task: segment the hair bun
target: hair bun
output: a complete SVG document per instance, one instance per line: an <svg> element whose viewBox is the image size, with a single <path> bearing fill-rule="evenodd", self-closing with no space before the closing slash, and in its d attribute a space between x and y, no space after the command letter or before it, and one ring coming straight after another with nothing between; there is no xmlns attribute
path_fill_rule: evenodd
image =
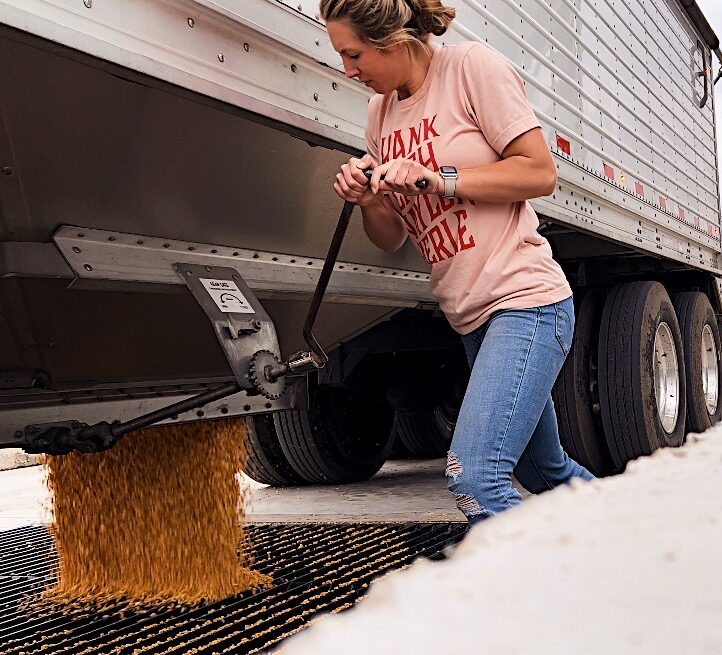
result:
<svg viewBox="0 0 722 655"><path fill-rule="evenodd" d="M430 35L440 36L444 34L455 17L456 9L442 5L441 0L320 0L319 11L325 22L347 18L361 38L373 46L381 50L404 44L426 47Z"/></svg>
<svg viewBox="0 0 722 655"><path fill-rule="evenodd" d="M440 36L444 34L455 17L456 12L454 8L448 7L441 4L440 0L406 0L413 13L410 23L420 35L432 34L436 36Z"/></svg>

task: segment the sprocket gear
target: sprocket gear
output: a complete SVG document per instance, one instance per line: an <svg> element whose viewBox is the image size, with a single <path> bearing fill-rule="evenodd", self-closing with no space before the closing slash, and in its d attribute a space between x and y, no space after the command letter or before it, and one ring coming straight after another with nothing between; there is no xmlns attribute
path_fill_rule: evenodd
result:
<svg viewBox="0 0 722 655"><path fill-rule="evenodd" d="M270 400L277 400L282 396L285 390L285 376L282 376L273 381L269 379L266 373L268 369L278 367L281 363L274 353L267 350L258 350L251 358L249 366L249 375L252 382L258 391L265 397Z"/></svg>

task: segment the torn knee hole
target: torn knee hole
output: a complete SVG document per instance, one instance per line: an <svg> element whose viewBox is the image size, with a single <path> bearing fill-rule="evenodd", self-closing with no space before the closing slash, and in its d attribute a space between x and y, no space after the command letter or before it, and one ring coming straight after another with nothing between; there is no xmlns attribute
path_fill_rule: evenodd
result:
<svg viewBox="0 0 722 655"><path fill-rule="evenodd" d="M463 468L461 463L457 456L453 451L449 451L447 458L447 466L445 474L446 476L454 479L455 480L459 478L463 471Z"/></svg>
<svg viewBox="0 0 722 655"><path fill-rule="evenodd" d="M456 495L455 496L457 507L467 516L474 516L482 513L483 511L479 504L472 496L464 494Z"/></svg>

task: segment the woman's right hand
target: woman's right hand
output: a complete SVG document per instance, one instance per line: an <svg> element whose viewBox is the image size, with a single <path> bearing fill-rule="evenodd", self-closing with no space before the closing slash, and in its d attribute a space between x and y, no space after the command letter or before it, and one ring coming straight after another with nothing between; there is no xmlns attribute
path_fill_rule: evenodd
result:
<svg viewBox="0 0 722 655"><path fill-rule="evenodd" d="M339 197L346 201L352 202L362 207L378 201L379 196L374 194L364 173L365 169L374 168L378 165L369 154L365 154L362 158L351 158L346 164L342 165L339 173L337 174L334 188Z"/></svg>

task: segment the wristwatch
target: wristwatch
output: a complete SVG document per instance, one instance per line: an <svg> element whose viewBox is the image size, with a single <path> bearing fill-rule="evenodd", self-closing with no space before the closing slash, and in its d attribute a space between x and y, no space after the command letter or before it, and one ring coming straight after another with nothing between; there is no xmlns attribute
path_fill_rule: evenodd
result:
<svg viewBox="0 0 722 655"><path fill-rule="evenodd" d="M452 166L440 166L439 172L444 182L444 188L443 197L450 198L455 197L456 184L458 177L458 172L456 167Z"/></svg>

